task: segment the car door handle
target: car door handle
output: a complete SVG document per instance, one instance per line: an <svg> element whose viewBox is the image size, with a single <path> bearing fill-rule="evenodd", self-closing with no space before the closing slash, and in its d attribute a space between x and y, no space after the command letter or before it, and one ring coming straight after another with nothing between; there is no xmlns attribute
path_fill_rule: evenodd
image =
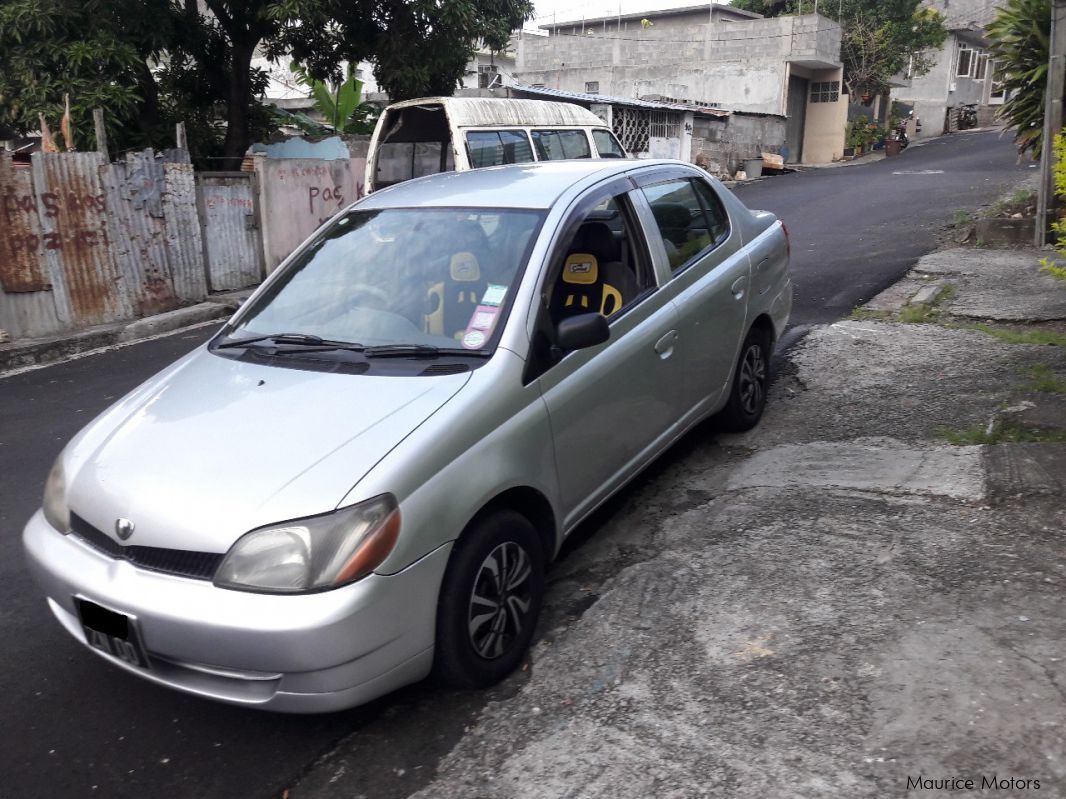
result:
<svg viewBox="0 0 1066 799"><path fill-rule="evenodd" d="M745 275L735 280L731 287L731 291L735 299L739 300L743 298L748 283L748 279Z"/></svg>
<svg viewBox="0 0 1066 799"><path fill-rule="evenodd" d="M669 358L671 356L678 337L677 330L671 330L656 342L654 349L657 354L663 359Z"/></svg>

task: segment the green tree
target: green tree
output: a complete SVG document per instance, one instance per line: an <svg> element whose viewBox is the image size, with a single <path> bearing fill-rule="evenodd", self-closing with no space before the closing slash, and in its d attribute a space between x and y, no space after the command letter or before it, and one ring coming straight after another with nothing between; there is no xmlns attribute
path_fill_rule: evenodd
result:
<svg viewBox="0 0 1066 799"><path fill-rule="evenodd" d="M36 130L40 113L55 127L64 111L64 94L69 94L76 146L93 147L91 112L95 106L105 109L110 135L118 146L131 141L157 142L163 118L156 83L147 63L161 54L170 35L166 0L0 0L0 125L21 132Z"/></svg>
<svg viewBox="0 0 1066 799"><path fill-rule="evenodd" d="M1020 154L1031 152L1034 158L1038 158L1042 147L1046 89L1048 72L1051 17L1051 0L1009 0L1005 6L997 10L997 16L989 26L987 34L991 44L991 52L997 63L997 76L1009 94L1009 98L1000 109L999 116L1006 119L1015 132L1015 140Z"/></svg>
<svg viewBox="0 0 1066 799"><path fill-rule="evenodd" d="M218 153L226 159L217 165L235 168L252 140L273 126L273 113L259 101L267 83L266 74L252 67L252 58L261 51L274 59L292 55L314 80L342 82L340 64L374 60L378 81L394 99L453 92L478 41L500 51L512 31L533 14L531 0L202 0L202 5L195 0L0 0L0 124L24 131L36 129L38 112L56 119L65 92L70 94L77 129L88 130L92 107L103 106L124 147L159 144L174 119L187 120L191 146L202 156Z"/></svg>
<svg viewBox="0 0 1066 799"><path fill-rule="evenodd" d="M819 8L820 13L841 23L842 31L841 57L844 67L844 82L851 97L873 96L889 90L891 78L909 68L912 75L919 76L927 73L933 64L932 52L942 45L947 36L943 16L934 9L921 6L921 0L841 0L841 2L823 2ZM734 7L771 16L813 12L813 0L733 0Z"/></svg>

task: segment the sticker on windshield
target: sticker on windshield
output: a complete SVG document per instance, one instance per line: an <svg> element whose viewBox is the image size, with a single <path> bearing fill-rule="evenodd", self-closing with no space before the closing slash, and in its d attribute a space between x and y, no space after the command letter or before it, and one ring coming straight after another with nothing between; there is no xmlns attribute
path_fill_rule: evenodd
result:
<svg viewBox="0 0 1066 799"><path fill-rule="evenodd" d="M477 349L481 348L485 341L485 334L479 330L471 330L465 334L461 342L463 347L469 349Z"/></svg>
<svg viewBox="0 0 1066 799"><path fill-rule="evenodd" d="M492 327L495 316L495 314L487 311L475 312L469 327L473 329L487 330Z"/></svg>
<svg viewBox="0 0 1066 799"><path fill-rule="evenodd" d="M507 290L506 286L493 284L489 284L486 288L481 304L488 306L498 306L502 304Z"/></svg>

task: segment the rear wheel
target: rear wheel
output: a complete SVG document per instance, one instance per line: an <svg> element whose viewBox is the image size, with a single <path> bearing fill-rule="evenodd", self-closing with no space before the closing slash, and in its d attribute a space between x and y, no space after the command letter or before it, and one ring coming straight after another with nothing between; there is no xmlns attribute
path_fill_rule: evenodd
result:
<svg viewBox="0 0 1066 799"><path fill-rule="evenodd" d="M752 429L760 420L765 407L769 382L770 336L764 329L752 328L743 343L734 376L728 401L719 418L721 426L726 430L738 432Z"/></svg>
<svg viewBox="0 0 1066 799"><path fill-rule="evenodd" d="M544 552L537 531L525 517L513 511L504 510L494 512L475 522L457 543L452 553L442 584L438 609L434 674L441 682L458 687L480 687L490 685L502 679L520 663L531 641L543 599L544 585Z"/></svg>

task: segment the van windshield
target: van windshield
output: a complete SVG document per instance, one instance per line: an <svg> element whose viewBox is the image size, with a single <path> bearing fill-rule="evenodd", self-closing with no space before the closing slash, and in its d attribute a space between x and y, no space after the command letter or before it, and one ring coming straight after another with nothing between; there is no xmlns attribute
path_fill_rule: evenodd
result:
<svg viewBox="0 0 1066 799"><path fill-rule="evenodd" d="M543 217L544 211L504 209L402 208L349 212L322 234L241 317L231 337L238 338L279 334L298 334L371 347L398 345L428 346L446 350L492 352Z"/></svg>

